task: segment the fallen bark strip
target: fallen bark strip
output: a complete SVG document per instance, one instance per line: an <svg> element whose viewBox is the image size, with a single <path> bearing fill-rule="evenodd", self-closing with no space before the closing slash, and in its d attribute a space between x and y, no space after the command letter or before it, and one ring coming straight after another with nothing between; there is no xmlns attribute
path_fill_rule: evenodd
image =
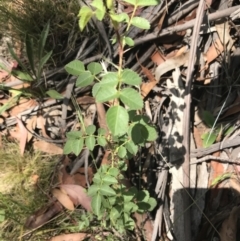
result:
<svg viewBox="0 0 240 241"><path fill-rule="evenodd" d="M240 136L238 136L233 139L229 140L225 140L221 142L214 144L207 148L200 148L195 150L191 150L191 157L195 157L199 158L217 151L232 147L239 146L240 144Z"/></svg>
<svg viewBox="0 0 240 241"><path fill-rule="evenodd" d="M162 30L159 34L155 33L151 33L146 35L146 36L134 40L136 46L140 44L142 44L149 41L161 39L161 38L176 32L182 31L193 27L196 23L196 19L193 19L181 25L178 25L173 27L169 27ZM219 19L230 16L233 12L239 9L239 6L234 6L221 11L217 11L208 15L208 20L211 21Z"/></svg>

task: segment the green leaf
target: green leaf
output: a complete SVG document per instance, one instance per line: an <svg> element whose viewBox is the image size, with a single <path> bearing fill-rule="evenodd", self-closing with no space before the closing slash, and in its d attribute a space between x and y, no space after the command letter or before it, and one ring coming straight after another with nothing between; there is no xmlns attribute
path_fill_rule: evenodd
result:
<svg viewBox="0 0 240 241"><path fill-rule="evenodd" d="M103 17L104 18L106 11L106 9L103 3L104 2L99 0L95 0L90 4L98 10L95 11L96 17L99 21L102 21Z"/></svg>
<svg viewBox="0 0 240 241"><path fill-rule="evenodd" d="M8 47L8 51L9 51L13 59L17 61L17 62L23 70L25 72L29 74L30 75L26 67L20 59L19 57L18 59L18 57L14 51L12 47L9 43L7 43Z"/></svg>
<svg viewBox="0 0 240 241"><path fill-rule="evenodd" d="M39 78L42 72L43 67L47 61L48 61L51 56L53 51L48 52L46 55L44 55L39 61L39 65L38 69L39 71L38 76Z"/></svg>
<svg viewBox="0 0 240 241"><path fill-rule="evenodd" d="M132 201L135 196L137 195L138 191L136 187L130 187L128 190L123 192L123 196L124 202L128 202Z"/></svg>
<svg viewBox="0 0 240 241"><path fill-rule="evenodd" d="M234 130L234 128L235 127L231 126L225 131L224 132L224 136L230 135Z"/></svg>
<svg viewBox="0 0 240 241"><path fill-rule="evenodd" d="M106 138L103 136L99 136L98 135L97 140L98 145L99 145L103 147L105 147L107 143Z"/></svg>
<svg viewBox="0 0 240 241"><path fill-rule="evenodd" d="M65 66L65 70L70 74L76 76L80 75L81 73L85 71L84 65L83 62L82 62L78 60L74 60L72 61L66 65Z"/></svg>
<svg viewBox="0 0 240 241"><path fill-rule="evenodd" d="M118 183L118 180L114 177L109 175L105 175L102 179L103 184L105 184L109 185Z"/></svg>
<svg viewBox="0 0 240 241"><path fill-rule="evenodd" d="M122 0L125 2L131 4L135 6L137 6L137 1L139 0Z"/></svg>
<svg viewBox="0 0 240 241"><path fill-rule="evenodd" d="M107 124L110 130L114 136L117 136L122 135L126 133L128 128L128 123L129 119L127 110L121 106L114 106L110 108L109 108L106 114L106 118Z"/></svg>
<svg viewBox="0 0 240 241"><path fill-rule="evenodd" d="M108 170L108 174L114 177L117 177L118 173L119 175L119 170L117 168L113 167L112 167Z"/></svg>
<svg viewBox="0 0 240 241"><path fill-rule="evenodd" d="M94 77L89 71L85 71L85 72L80 73L77 79L76 84L77 87L85 87L89 85L94 81Z"/></svg>
<svg viewBox="0 0 240 241"><path fill-rule="evenodd" d="M72 153L72 146L74 145L75 141L76 140L67 140L67 141L64 146L63 148L63 152L64 154L68 154Z"/></svg>
<svg viewBox="0 0 240 241"><path fill-rule="evenodd" d="M88 64L87 68L91 73L92 75L96 75L100 73L102 71L102 67L101 64L95 62L91 62L93 63Z"/></svg>
<svg viewBox="0 0 240 241"><path fill-rule="evenodd" d="M116 207L112 207L110 214L110 216L109 216L112 222L115 223L117 219L121 216L122 211L120 206L114 206Z"/></svg>
<svg viewBox="0 0 240 241"><path fill-rule="evenodd" d="M74 139L72 140L78 139L82 136L82 132L80 131L69 131L71 132L67 132L66 135L68 139Z"/></svg>
<svg viewBox="0 0 240 241"><path fill-rule="evenodd" d="M102 205L102 201L101 196L98 192L97 195L96 195L92 197L91 206L94 214L98 216L100 215L100 210Z"/></svg>
<svg viewBox="0 0 240 241"><path fill-rule="evenodd" d="M145 190L142 190L138 192L136 196L137 201L140 202L147 202L149 200L150 196L149 197L149 192Z"/></svg>
<svg viewBox="0 0 240 241"><path fill-rule="evenodd" d="M102 103L111 100L115 99L117 97L118 91L117 92L116 88L110 86L102 87L99 83L98 83L94 85L92 91L93 95L96 99L96 101ZM100 85L100 87L98 86Z"/></svg>
<svg viewBox="0 0 240 241"><path fill-rule="evenodd" d="M108 197L109 203L109 204L113 206L116 202L116 196L110 196L112 197Z"/></svg>
<svg viewBox="0 0 240 241"><path fill-rule="evenodd" d="M99 190L99 186L97 185L92 185L88 188L87 193L90 197L91 195L91 197L96 195L96 194Z"/></svg>
<svg viewBox="0 0 240 241"><path fill-rule="evenodd" d="M128 167L127 166L126 162L124 161L120 161L119 159L118 164L119 170L124 171L126 171ZM121 173L119 176L119 179L121 179Z"/></svg>
<svg viewBox="0 0 240 241"><path fill-rule="evenodd" d="M148 203L150 206L151 207L147 210L151 212L152 210L153 212L153 209L157 206L157 202L154 198L150 197L148 201Z"/></svg>
<svg viewBox="0 0 240 241"><path fill-rule="evenodd" d="M102 0L93 0L91 4L91 6L95 7L96 9L103 10L105 9L105 7Z"/></svg>
<svg viewBox="0 0 240 241"><path fill-rule="evenodd" d="M151 207L152 206L148 203L146 202L138 202L138 204L137 202L138 208L137 212L139 213L143 213L150 209Z"/></svg>
<svg viewBox="0 0 240 241"><path fill-rule="evenodd" d="M51 89L47 91L46 94L52 98L55 99L62 99L65 97L63 96L55 90Z"/></svg>
<svg viewBox="0 0 240 241"><path fill-rule="evenodd" d="M85 143L86 147L91 151L93 151L94 147L95 147L96 141L94 136L88 136L87 138L86 136Z"/></svg>
<svg viewBox="0 0 240 241"><path fill-rule="evenodd" d="M41 33L40 39L38 45L38 55L39 61L42 59L43 53L45 46L47 38L49 33L50 25L50 21L48 21Z"/></svg>
<svg viewBox="0 0 240 241"><path fill-rule="evenodd" d="M127 45L131 47L135 45L133 44L135 44L133 39L129 37L124 37L124 40Z"/></svg>
<svg viewBox="0 0 240 241"><path fill-rule="evenodd" d="M210 146L216 141L217 135L215 133L211 133L211 135L209 136L210 133L208 132L209 133L204 133L201 137L203 140L203 147L205 148Z"/></svg>
<svg viewBox="0 0 240 241"><path fill-rule="evenodd" d="M21 93L19 93L19 94L15 96L10 99L4 104L1 106L0 107L0 115L7 110L12 107L15 106L19 99L21 95Z"/></svg>
<svg viewBox="0 0 240 241"><path fill-rule="evenodd" d="M93 14L92 10L88 7L87 6L83 6L80 10L80 11L78 16L80 17L79 24L80 30L83 31L83 30L93 15Z"/></svg>
<svg viewBox="0 0 240 241"><path fill-rule="evenodd" d="M117 86L119 79L118 81L118 76L116 72L110 72L106 74L105 74L102 79L100 83L101 86L106 86L104 87L109 86Z"/></svg>
<svg viewBox="0 0 240 241"><path fill-rule="evenodd" d="M6 217L5 211L6 210L2 209L0 211L0 223L4 221L5 221Z"/></svg>
<svg viewBox="0 0 240 241"><path fill-rule="evenodd" d="M102 179L101 178L100 174L98 172L94 175L93 180L93 182L99 184L100 184ZM100 189L100 186L99 187Z"/></svg>
<svg viewBox="0 0 240 241"><path fill-rule="evenodd" d="M203 121L205 122L208 127L212 127L215 121L215 119L212 113L208 111L203 111L202 116L203 114L202 118L203 116Z"/></svg>
<svg viewBox="0 0 240 241"><path fill-rule="evenodd" d="M124 71L123 69L122 76L122 82L123 82L130 85L140 85L142 81L138 74L133 71L129 69L125 69Z"/></svg>
<svg viewBox="0 0 240 241"><path fill-rule="evenodd" d="M63 150L64 154L70 154L72 151L76 156L79 155L83 147L83 140L82 138L80 139L74 139L76 140L71 139L67 140L66 144L65 145Z"/></svg>
<svg viewBox="0 0 240 241"><path fill-rule="evenodd" d="M116 193L113 188L112 189L109 185L103 184L100 189L101 190L99 190L102 195L108 196L112 196L116 195Z"/></svg>
<svg viewBox="0 0 240 241"><path fill-rule="evenodd" d="M96 18L100 21L102 21L105 15L106 11L102 11L98 9L95 11Z"/></svg>
<svg viewBox="0 0 240 241"><path fill-rule="evenodd" d="M133 155L137 155L136 154L138 150L138 146L133 143L135 142L132 141L130 141L126 143L125 146L128 151Z"/></svg>
<svg viewBox="0 0 240 241"><path fill-rule="evenodd" d="M148 134L147 141L153 141L157 139L158 135L156 130L155 127L151 126L147 124L146 126L145 124L146 130L147 128Z"/></svg>
<svg viewBox="0 0 240 241"><path fill-rule="evenodd" d="M231 178L233 174L234 173L225 173L223 174L222 174L218 176L212 181L211 186L211 187L216 185L227 179Z"/></svg>
<svg viewBox="0 0 240 241"><path fill-rule="evenodd" d="M111 12L110 17L112 20L117 22L118 23L126 21L127 22L129 21L129 17L126 13L114 14L116 13L112 13Z"/></svg>
<svg viewBox="0 0 240 241"><path fill-rule="evenodd" d="M137 0L137 6L154 6L159 4L160 2L160 0Z"/></svg>
<svg viewBox="0 0 240 241"><path fill-rule="evenodd" d="M148 137L148 131L145 125L138 123L134 125L133 125L131 129L131 138L135 145L136 144L141 144L145 143Z"/></svg>
<svg viewBox="0 0 240 241"><path fill-rule="evenodd" d="M159 4L160 0L125 0L123 1L131 4L135 6L153 6Z"/></svg>
<svg viewBox="0 0 240 241"><path fill-rule="evenodd" d="M100 135L104 135L108 132L103 128L98 128L98 134Z"/></svg>
<svg viewBox="0 0 240 241"><path fill-rule="evenodd" d="M86 127L86 132L89 136L90 135L94 134L96 130L96 126L94 125L90 125Z"/></svg>
<svg viewBox="0 0 240 241"><path fill-rule="evenodd" d="M26 48L27 58L28 58L31 69L34 75L36 76L36 73L34 63L33 48L33 41L29 36L27 33L25 39Z"/></svg>
<svg viewBox="0 0 240 241"><path fill-rule="evenodd" d="M98 170L101 172L102 176L106 175L107 170L108 172L109 166L110 165L101 165L100 169Z"/></svg>
<svg viewBox="0 0 240 241"><path fill-rule="evenodd" d="M141 29L150 29L150 25L149 21L141 17L133 17L132 20L131 24Z"/></svg>
<svg viewBox="0 0 240 241"><path fill-rule="evenodd" d="M126 156L127 152L125 147L121 146L118 148L118 152L117 153L120 158L124 158Z"/></svg>
<svg viewBox="0 0 240 241"><path fill-rule="evenodd" d="M128 213L132 213L137 211L138 209L138 207L135 203L131 202L128 202L124 203L124 212Z"/></svg>
<svg viewBox="0 0 240 241"><path fill-rule="evenodd" d="M140 94L135 90L131 88L124 88L124 89L120 91L120 95L119 97L121 101L131 109L134 110L138 110L143 108L143 101Z"/></svg>
<svg viewBox="0 0 240 241"><path fill-rule="evenodd" d="M109 203L108 199L107 199L102 196L102 205L104 209L109 209L111 208ZM105 211L106 210L104 210L104 211Z"/></svg>
<svg viewBox="0 0 240 241"><path fill-rule="evenodd" d="M14 70L13 69L12 74L18 78L19 79L25 81L32 81L34 80L30 74L20 71Z"/></svg>

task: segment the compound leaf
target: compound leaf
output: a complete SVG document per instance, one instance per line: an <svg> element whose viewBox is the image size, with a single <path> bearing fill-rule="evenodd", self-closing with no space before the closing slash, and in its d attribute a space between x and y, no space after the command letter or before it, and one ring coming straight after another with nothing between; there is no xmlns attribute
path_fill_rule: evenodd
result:
<svg viewBox="0 0 240 241"><path fill-rule="evenodd" d="M129 118L127 110L121 106L114 106L110 108L109 108L107 112L106 117L107 124L110 130L114 136L122 135L126 133L128 128L128 124Z"/></svg>
<svg viewBox="0 0 240 241"><path fill-rule="evenodd" d="M134 110L138 110L143 108L143 101L140 94L135 90L131 88L124 88L120 93L120 100L131 109Z"/></svg>

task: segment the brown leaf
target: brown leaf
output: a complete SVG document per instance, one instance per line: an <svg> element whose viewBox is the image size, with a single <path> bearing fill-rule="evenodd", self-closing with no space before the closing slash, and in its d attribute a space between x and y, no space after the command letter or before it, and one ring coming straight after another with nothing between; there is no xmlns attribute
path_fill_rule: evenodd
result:
<svg viewBox="0 0 240 241"><path fill-rule="evenodd" d="M82 97L78 97L76 100L79 105L85 105L94 104L95 102L95 98L90 96L80 96Z"/></svg>
<svg viewBox="0 0 240 241"><path fill-rule="evenodd" d="M155 64L159 65L163 63L163 61L164 63L166 59L165 56L162 55L160 51L156 51L152 54L151 59Z"/></svg>
<svg viewBox="0 0 240 241"><path fill-rule="evenodd" d="M67 209L73 211L74 209L74 205L72 201L67 194L67 193L62 190L60 190L56 188L52 190L52 193L55 198Z"/></svg>
<svg viewBox="0 0 240 241"><path fill-rule="evenodd" d="M152 89L157 83L157 81L156 81L154 76L153 76L152 72L145 67L139 63L141 67L142 71L146 76L149 79L150 83L143 83L141 86L141 92L142 98L145 98ZM138 62L139 62L137 55L136 57Z"/></svg>
<svg viewBox="0 0 240 241"><path fill-rule="evenodd" d="M71 175L67 172L67 168L68 170L72 164L70 160L66 155L64 159L62 162L62 164L58 174L58 183L63 184L70 184L79 185L83 187L87 187L85 173L85 169L82 167L77 170L75 174ZM90 183L92 182L93 174L93 169L90 167L88 167L88 179Z"/></svg>
<svg viewBox="0 0 240 241"><path fill-rule="evenodd" d="M62 211L63 207L58 201L56 201L51 203L46 206L42 207L38 210L36 211L29 217L27 219L24 226L28 229L33 229L45 224L47 222L60 212Z"/></svg>
<svg viewBox="0 0 240 241"><path fill-rule="evenodd" d="M46 119L42 116L38 116L37 121L36 128L37 126L37 128L42 130L42 133L43 137L50 139L50 138L47 134L45 128L46 123Z"/></svg>
<svg viewBox="0 0 240 241"><path fill-rule="evenodd" d="M220 39L217 39L210 47L205 55L206 61L206 67L205 65L206 69L210 63L214 60L223 52L224 48L223 44L221 43Z"/></svg>
<svg viewBox="0 0 240 241"><path fill-rule="evenodd" d="M84 207L87 211L91 211L91 198L88 196L87 195L86 190L82 187L78 185L60 185L60 189L65 191L68 195L75 205L76 206L80 205Z"/></svg>
<svg viewBox="0 0 240 241"><path fill-rule="evenodd" d="M34 116L30 117L32 118L27 119L26 124L26 126L29 131L28 130L27 142L29 142L32 138L33 134L32 136L32 131L33 133L36 127L37 120L37 116L36 115Z"/></svg>
<svg viewBox="0 0 240 241"><path fill-rule="evenodd" d="M49 240L50 241L81 241L85 239L90 236L89 234L85 233L72 233L70 234L64 234L57 236L54 237Z"/></svg>
<svg viewBox="0 0 240 241"><path fill-rule="evenodd" d="M104 107L103 103L98 103L97 101L96 106L98 119L99 125L100 127L106 130L106 136L108 135L109 131L107 127L106 118L106 111Z"/></svg>
<svg viewBox="0 0 240 241"><path fill-rule="evenodd" d="M161 76L169 71L186 64L188 62L189 56L189 52L185 52L187 53L182 53L181 55L173 57L174 58L168 59L162 64L157 67L155 71L155 78L157 82L161 80L160 79Z"/></svg>
<svg viewBox="0 0 240 241"><path fill-rule="evenodd" d="M62 148L58 146L53 143L50 143L43 140L40 140L33 143L33 145L34 149L37 150L47 153L56 155L60 155L63 154L63 150Z"/></svg>
<svg viewBox="0 0 240 241"><path fill-rule="evenodd" d="M19 118L16 118L17 124L16 129L15 127L15 131L13 130L12 130L9 132L12 137L17 139L19 142L20 152L22 156L24 153L25 147L26 145L28 132L22 122Z"/></svg>
<svg viewBox="0 0 240 241"><path fill-rule="evenodd" d="M10 111L10 115L12 116L16 116L20 113L30 108L32 108L36 106L37 106L37 102L36 101L32 99L28 99L22 98L21 100L20 98L19 104L13 107Z"/></svg>
<svg viewBox="0 0 240 241"><path fill-rule="evenodd" d="M143 83L141 86L141 96L144 98L148 95L151 90L156 86L157 82L155 81L156 82L151 82Z"/></svg>

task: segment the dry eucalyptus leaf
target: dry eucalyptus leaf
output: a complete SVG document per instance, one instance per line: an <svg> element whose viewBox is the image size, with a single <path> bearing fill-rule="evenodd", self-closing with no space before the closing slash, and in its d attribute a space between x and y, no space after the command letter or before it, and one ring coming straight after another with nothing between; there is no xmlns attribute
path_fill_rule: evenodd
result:
<svg viewBox="0 0 240 241"><path fill-rule="evenodd" d="M189 52L185 52L187 53L182 53L181 55L174 57L170 59L168 59L162 64L157 67L155 71L155 75L156 81L159 81L161 76L169 71L186 64L189 58Z"/></svg>
<svg viewBox="0 0 240 241"><path fill-rule="evenodd" d="M37 150L47 153L56 155L60 155L63 154L63 149L60 147L52 143L47 142L43 140L40 140L33 143L33 145L34 149Z"/></svg>
<svg viewBox="0 0 240 241"><path fill-rule="evenodd" d="M74 209L74 205L72 201L66 193L61 190L60 190L56 188L52 190L52 193L55 198L67 209L73 211Z"/></svg>
<svg viewBox="0 0 240 241"><path fill-rule="evenodd" d="M85 233L73 233L69 234L64 234L57 236L54 237L49 240L51 241L82 241L86 239L88 236L89 238L89 234Z"/></svg>
<svg viewBox="0 0 240 241"><path fill-rule="evenodd" d="M80 205L84 207L87 211L91 211L91 198L87 195L86 190L82 187L78 185L74 185L68 184L70 185L66 185L62 184L64 185L60 185L60 189L65 191L76 206Z"/></svg>

